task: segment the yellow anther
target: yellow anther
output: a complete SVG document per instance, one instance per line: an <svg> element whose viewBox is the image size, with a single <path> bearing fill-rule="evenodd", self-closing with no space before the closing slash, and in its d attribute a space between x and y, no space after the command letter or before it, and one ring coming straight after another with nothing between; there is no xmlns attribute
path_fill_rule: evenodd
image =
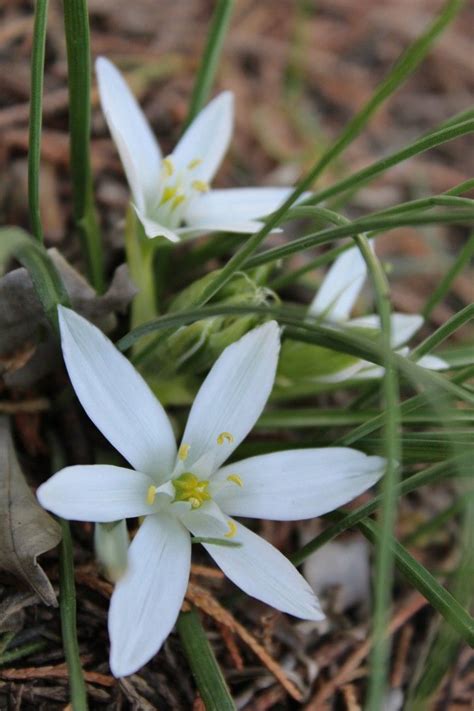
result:
<svg viewBox="0 0 474 711"><path fill-rule="evenodd" d="M237 474L232 474L227 477L227 481L231 482L239 486L239 487L243 487L243 482L240 476L236 475Z"/></svg>
<svg viewBox="0 0 474 711"><path fill-rule="evenodd" d="M154 485L150 485L150 487L148 488L146 500L147 504L151 506L154 503L156 495L156 488Z"/></svg>
<svg viewBox="0 0 474 711"><path fill-rule="evenodd" d="M189 454L190 449L190 445L188 444L182 443L179 448L178 453L178 457L181 461L185 461L187 458Z"/></svg>
<svg viewBox="0 0 474 711"><path fill-rule="evenodd" d="M228 522L229 531L223 535L226 538L232 538L236 535L238 530L237 525L234 521L230 520Z"/></svg>
<svg viewBox="0 0 474 711"><path fill-rule="evenodd" d="M166 186L163 190L162 196L160 201L160 205L164 204L175 196L177 192L177 188L175 187Z"/></svg>
<svg viewBox="0 0 474 711"><path fill-rule="evenodd" d="M193 508L198 508L206 501L210 500L211 497L207 490L210 483L206 480L200 480L195 475L190 472L185 472L178 477L172 482L175 489L175 501L186 501L190 503Z"/></svg>
<svg viewBox="0 0 474 711"><path fill-rule="evenodd" d="M185 201L186 197L184 194L178 194L174 199L172 203L172 210L176 209L177 207Z"/></svg>
<svg viewBox="0 0 474 711"><path fill-rule="evenodd" d="M200 165L202 164L202 159L197 158L192 160L188 163L187 168L190 170L192 170L196 168Z"/></svg>
<svg viewBox="0 0 474 711"><path fill-rule="evenodd" d="M162 166L167 176L167 177L171 177L173 175L174 171L174 166L171 157L167 157L162 160Z"/></svg>
<svg viewBox="0 0 474 711"><path fill-rule="evenodd" d="M191 184L193 189L199 192L204 193L208 192L209 190L209 184L206 182L202 180L194 180Z"/></svg>
<svg viewBox="0 0 474 711"><path fill-rule="evenodd" d="M218 435L217 440L217 444L222 445L223 445L226 440L229 444L234 442L234 438L232 434L228 432L223 432Z"/></svg>

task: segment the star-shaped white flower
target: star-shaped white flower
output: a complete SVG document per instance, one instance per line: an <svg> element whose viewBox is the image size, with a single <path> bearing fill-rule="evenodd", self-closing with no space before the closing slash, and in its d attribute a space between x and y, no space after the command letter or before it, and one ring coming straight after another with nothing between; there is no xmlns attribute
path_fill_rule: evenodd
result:
<svg viewBox="0 0 474 711"><path fill-rule="evenodd" d="M179 450L165 411L133 366L97 328L71 310L59 306L63 354L73 387L89 417L134 469L108 465L72 466L61 470L38 489L38 499L44 507L62 517L74 520L109 522L129 517L145 517L129 548L127 571L114 588L109 615L112 672L119 677L133 673L156 653L174 626L188 583L190 569L191 535L241 544L236 548L208 542L203 545L228 577L244 591L278 609L304 619L319 620L323 618L319 603L308 583L279 551L234 519L233 515L280 520L304 519L320 515L344 504L374 484L384 471L384 459L347 448L308 449L257 456L222 466L259 418L274 382L280 343L278 325L273 321L255 329L227 348L214 365L194 400Z"/></svg>
<svg viewBox="0 0 474 711"><path fill-rule="evenodd" d="M109 60L101 57L95 62L101 103L111 133L119 152L132 194L133 205L148 237L163 236L172 241L214 231L227 231L237 233L253 233L263 225L260 219L276 210L292 192L291 188L273 187L222 189L210 190L210 184L229 146L233 128L233 94L227 91L220 94L203 109L188 128L171 154L164 158L147 120L122 76Z"/></svg>
<svg viewBox="0 0 474 711"><path fill-rule="evenodd" d="M347 327L380 331L381 327L379 314L372 314L357 318L350 318L351 313L367 277L367 266L359 249L354 247L341 254L329 270L309 308L308 314L322 317L326 320ZM392 347L406 357L410 352L409 347L403 347L423 325L425 319L419 314L392 313L391 322L391 337ZM325 382L341 382L348 379L370 379L382 377L384 372L382 367L361 359L339 371L321 378ZM442 370L450 367L443 359L432 355L425 355L417 361L420 366L433 370Z"/></svg>

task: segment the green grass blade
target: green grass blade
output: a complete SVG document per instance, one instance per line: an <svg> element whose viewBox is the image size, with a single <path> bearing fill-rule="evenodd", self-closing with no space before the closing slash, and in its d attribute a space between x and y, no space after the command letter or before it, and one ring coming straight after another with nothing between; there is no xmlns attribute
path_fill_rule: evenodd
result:
<svg viewBox="0 0 474 711"><path fill-rule="evenodd" d="M332 409L300 407L298 408L283 408L273 409L263 413L254 427L261 430L282 429L306 429L344 427L364 424L380 414L377 409L352 411L347 409ZM401 413L403 424L439 424L439 415L429 410L425 410L418 413ZM450 426L474 424L474 411L455 409L451 408L446 413Z"/></svg>
<svg viewBox="0 0 474 711"><path fill-rule="evenodd" d="M416 561L406 549L393 538L390 543L395 559L396 566L403 575L430 603L469 645L474 646L474 620L452 595L433 577L426 568ZM380 532L377 526L370 520L366 520L357 525L364 536L373 543L379 538Z"/></svg>
<svg viewBox="0 0 474 711"><path fill-rule="evenodd" d="M162 331L158 338L165 339L176 328L211 316L257 314L277 319L281 324L287 326L285 333L289 338L322 346L380 364L384 364L384 356L380 345L358 334L341 329L337 330L333 327L325 327L308 319L303 321L305 309L297 308L280 308L253 305L233 306L218 305L168 314L131 331L118 341L117 346L120 350L126 350L140 339L156 331ZM391 353L391 362L412 381L428 389L436 390L474 405L474 395L466 388L459 387L454 380L450 381L439 374L418 366L415 362L396 353ZM137 363L141 362L153 352L157 342L155 340L150 347L143 349L133 361Z"/></svg>
<svg viewBox="0 0 474 711"><path fill-rule="evenodd" d="M0 229L0 263L13 256L28 270L37 294L46 315L56 332L58 328L57 319L57 304L69 305L69 298L59 274L45 249L20 228L7 227Z"/></svg>
<svg viewBox="0 0 474 711"><path fill-rule="evenodd" d="M189 125L203 107L209 97L216 74L224 40L228 29L234 5L234 0L217 0L217 2L212 21L206 45L199 70L196 79L191 99L185 127Z"/></svg>
<svg viewBox="0 0 474 711"><path fill-rule="evenodd" d="M371 656L371 669L368 694L368 708L379 709L385 691L388 657L390 645L389 640L385 633L388 622L393 574L393 554L390 544L396 519L397 501L398 463L401 458L401 449L398 431L400 422L398 375L392 362L390 289L383 269L378 259L372 250L366 237L358 236L355 240L367 265L375 293L376 303L381 325L381 345L383 353L384 376L382 382L382 407L386 411L384 441L384 453L387 463L385 475L382 481L382 505L380 513L380 535L377 542L374 584L373 646Z"/></svg>
<svg viewBox="0 0 474 711"><path fill-rule="evenodd" d="M423 310L423 314L425 318L429 318L437 304L439 304L448 293L455 279L465 266L467 266L474 256L474 233L472 233L461 249L452 265L436 286L427 301Z"/></svg>
<svg viewBox="0 0 474 711"><path fill-rule="evenodd" d="M36 4L31 61L31 87L29 125L28 172L28 197L30 221L33 234L40 243L44 242L40 211L39 186L41 147L42 115L43 80L45 57L45 51L48 5L48 0L37 0Z"/></svg>
<svg viewBox="0 0 474 711"><path fill-rule="evenodd" d="M189 612L181 612L178 620L177 627L186 657L190 666L203 701L207 711L235 711L236 707L233 701L226 683L202 625L198 613L192 608Z"/></svg>
<svg viewBox="0 0 474 711"><path fill-rule="evenodd" d="M63 535L60 547L59 578L60 589L59 600L62 634L63 643L69 677L71 704L74 711L88 711L86 688L79 655L79 649L77 637L76 606L76 592L75 588L72 543L68 521L60 520Z"/></svg>
<svg viewBox="0 0 474 711"><path fill-rule="evenodd" d="M348 191L353 191L361 187L393 167L413 157L474 131L474 121L472 115L464 121L456 121L452 124L434 131L412 143L359 171L314 194L306 203L314 205Z"/></svg>
<svg viewBox="0 0 474 711"><path fill-rule="evenodd" d="M457 330L474 318L474 304L470 304L452 316L439 328L412 351L412 356L418 358L430 352L444 341ZM474 361L474 353L473 358Z"/></svg>
<svg viewBox="0 0 474 711"><path fill-rule="evenodd" d="M93 202L91 170L90 163L90 107L91 65L89 27L87 0L64 0L64 17L67 53L69 97L70 167L72 176L74 219L81 238L88 266L88 271L91 283L97 291L102 292L104 287L102 244Z"/></svg>
<svg viewBox="0 0 474 711"><path fill-rule="evenodd" d="M424 670L413 686L412 693L409 693L406 705L407 711L424 711L431 702L431 698L444 679L446 674L456 663L460 647L462 641L456 631L444 622L433 640L424 663ZM452 581L452 588L456 597L468 607L472 599L472 574L474 562L474 502L471 496L463 516L462 535L463 556Z"/></svg>
<svg viewBox="0 0 474 711"><path fill-rule="evenodd" d="M387 231L404 226L420 226L434 224L471 224L474 220L474 213L472 209L464 209L455 211L448 211L437 214L414 214L410 213L392 216L366 217L354 220L348 224L337 227L329 228L297 238L286 244L266 250L260 254L246 260L243 266L247 268L252 268L273 262L303 251L332 242L333 240L345 237L352 237L362 232L376 231Z"/></svg>

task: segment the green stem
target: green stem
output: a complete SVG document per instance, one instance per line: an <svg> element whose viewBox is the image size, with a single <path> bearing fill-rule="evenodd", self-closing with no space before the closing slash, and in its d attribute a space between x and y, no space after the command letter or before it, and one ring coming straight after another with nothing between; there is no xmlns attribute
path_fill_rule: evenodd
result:
<svg viewBox="0 0 474 711"><path fill-rule="evenodd" d="M235 711L235 705L202 625L198 613L192 608L189 612L182 612L178 619L177 628L183 645L183 649L196 681L198 688L207 711Z"/></svg>
<svg viewBox="0 0 474 711"><path fill-rule="evenodd" d="M71 703L73 711L88 711L86 688L79 655L79 649L77 635L76 608L76 592L75 587L72 543L69 525L65 520L60 520L63 535L60 550L60 577L59 581L60 589L59 601L63 644L66 662L68 668Z"/></svg>
<svg viewBox="0 0 474 711"><path fill-rule="evenodd" d="M155 240L148 239L144 233L143 228L136 215L134 210L130 207L127 212L126 220L125 237L126 260L132 280L139 290L133 300L131 310L131 325L133 329L157 316L156 295L156 289L154 269Z"/></svg>
<svg viewBox="0 0 474 711"><path fill-rule="evenodd" d="M90 105L91 65L89 27L87 0L64 0L64 17L67 51L69 98L70 165L72 174L74 219L81 238L88 265L89 276L92 284L97 291L102 292L104 288L103 259L101 239L93 202L91 170L90 163Z"/></svg>
<svg viewBox="0 0 474 711"><path fill-rule="evenodd" d="M223 44L228 28L231 16L234 6L234 0L218 0L214 13L206 45L199 70L196 79L189 107L185 128L189 125L203 107L208 99L217 70Z"/></svg>
<svg viewBox="0 0 474 711"><path fill-rule="evenodd" d="M29 210L32 232L38 241L44 242L40 213L39 182L41 149L42 111L43 79L44 71L48 0L37 0L35 14L31 63L31 90L29 128L28 173L28 194Z"/></svg>

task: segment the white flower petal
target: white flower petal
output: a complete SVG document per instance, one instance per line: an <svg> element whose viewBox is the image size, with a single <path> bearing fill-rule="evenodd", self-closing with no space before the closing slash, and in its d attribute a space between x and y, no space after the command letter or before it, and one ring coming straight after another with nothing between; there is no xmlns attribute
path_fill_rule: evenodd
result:
<svg viewBox="0 0 474 711"><path fill-rule="evenodd" d="M121 74L111 62L103 57L99 57L96 62L96 69L101 105L111 133L119 152L135 202L140 209L144 209L148 199L152 199L157 191L160 172L161 153L147 120Z"/></svg>
<svg viewBox="0 0 474 711"><path fill-rule="evenodd" d="M127 573L119 580L112 596L109 613L109 633L111 641L110 667L115 677L129 676L147 663L158 651L175 624L186 590L189 578L191 547L189 534L174 516L161 514L147 517L135 537L129 549Z"/></svg>
<svg viewBox="0 0 474 711"><path fill-rule="evenodd" d="M443 359L437 356L431 354L427 354L418 359L417 364L420 366L430 370L438 371L445 370L450 368L450 364Z"/></svg>
<svg viewBox="0 0 474 711"><path fill-rule="evenodd" d="M174 231L164 226L156 221L143 210L138 208L138 206L133 204L133 208L134 208L138 218L143 226L145 233L148 238L155 238L161 236L172 242L180 242L181 240L180 236Z"/></svg>
<svg viewBox="0 0 474 711"><path fill-rule="evenodd" d="M141 376L103 333L85 319L69 309L59 306L58 311L61 333L63 355L73 387L86 413L102 433L133 467L161 481L167 478L174 466L176 446L172 428L166 413Z"/></svg>
<svg viewBox="0 0 474 711"><path fill-rule="evenodd" d="M150 477L143 473L120 467L109 465L77 465L62 469L38 488L37 497L42 506L60 517L70 520L101 522L111 522L120 519L140 516L155 512L155 508L147 504L147 492L154 482Z"/></svg>
<svg viewBox="0 0 474 711"><path fill-rule="evenodd" d="M329 270L309 308L309 314L316 316L321 316L329 320L338 321L344 321L349 317L365 281L367 274L367 267L359 249L354 247L341 254L335 261Z"/></svg>
<svg viewBox="0 0 474 711"><path fill-rule="evenodd" d="M211 232L227 232L237 234L252 234L260 230L264 223L256 221L236 222L229 218L226 220L206 220L203 222L190 223L188 227L180 228L177 229L177 234L185 239L192 239ZM282 230L276 229L271 232L279 232Z"/></svg>
<svg viewBox="0 0 474 711"><path fill-rule="evenodd" d="M200 389L193 403L182 441L189 446L189 453L185 468L191 468L205 454L215 454L213 470L217 469L229 456L250 431L261 413L270 394L274 382L280 343L278 324L273 321L254 329L225 349L212 368ZM196 472L199 476L208 476L212 471L200 471Z"/></svg>
<svg viewBox="0 0 474 711"><path fill-rule="evenodd" d="M417 331L422 327L424 319L420 314L413 314L393 313L391 316L391 335L392 347L396 349L408 342ZM369 328L379 331L381 330L381 323L379 314L371 314L361 317L352 319L345 324L350 327Z"/></svg>
<svg viewBox="0 0 474 711"><path fill-rule="evenodd" d="M180 520L185 527L192 531L196 527L206 528L211 527L215 534L219 531L218 537L224 539L225 534L229 531L228 519L214 501L211 500L206 502L197 509L189 509L185 511L179 512L179 516ZM177 502L172 505L172 512L176 511L177 507L184 502Z"/></svg>
<svg viewBox="0 0 474 711"><path fill-rule="evenodd" d="M185 169L192 161L201 160L200 164L192 170L193 179L210 182L214 176L228 148L233 130L233 93L224 91L211 101L198 115L183 135L172 154L173 162L177 170Z"/></svg>
<svg viewBox="0 0 474 711"><path fill-rule="evenodd" d="M236 547L228 547L212 544L203 544L206 549L226 575L231 580L246 593L282 611L303 619L320 620L324 618L317 599L309 585L287 558L269 543L242 525L230 519L232 525L236 531L235 535L231 540L243 545ZM221 524L211 520L203 521L197 519L189 526L195 536L222 538Z"/></svg>
<svg viewBox="0 0 474 711"><path fill-rule="evenodd" d="M222 225L243 224L265 217L276 210L288 197L292 192L291 188L256 187L252 188L219 189L211 191L198 197L189 204L185 214L188 224L217 224Z"/></svg>
<svg viewBox="0 0 474 711"><path fill-rule="evenodd" d="M298 520L319 516L347 503L376 483L385 470L385 460L376 456L368 456L359 451L348 448L334 448L293 450L257 456L224 467L213 476L211 487L216 489L215 500L222 510L230 515L280 520ZM238 476L242 482L242 487L228 479L233 474ZM229 482L218 491L219 483Z"/></svg>

